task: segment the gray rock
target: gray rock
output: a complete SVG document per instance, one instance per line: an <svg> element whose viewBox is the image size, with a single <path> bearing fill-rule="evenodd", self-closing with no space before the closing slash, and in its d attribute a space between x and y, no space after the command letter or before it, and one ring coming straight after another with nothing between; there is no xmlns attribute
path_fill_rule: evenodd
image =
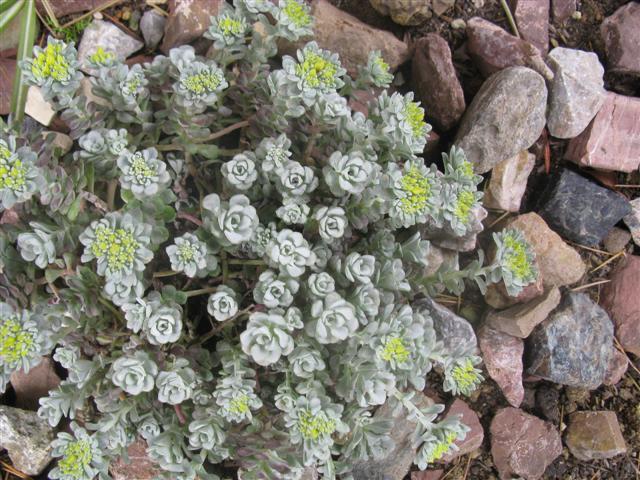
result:
<svg viewBox="0 0 640 480"><path fill-rule="evenodd" d="M418 25L431 17L432 13L430 8L431 0L412 1L402 0L369 0L373 8L383 15L391 16L392 20L396 23L407 26L412 25Z"/></svg>
<svg viewBox="0 0 640 480"><path fill-rule="evenodd" d="M54 437L54 431L46 421L37 416L36 412L26 411L6 406L0 405L0 449L6 449L15 467L27 475L39 475L47 466L51 460L50 454L51 450L50 443Z"/></svg>
<svg viewBox="0 0 640 480"><path fill-rule="evenodd" d="M631 212L623 218L624 222L630 230L634 243L638 246L640 246L640 198L637 198L629 202L632 208Z"/></svg>
<svg viewBox="0 0 640 480"><path fill-rule="evenodd" d="M100 20L94 20L84 31L78 49L78 58L82 69L88 73L92 70L89 66L88 61L88 57L96 52L99 46L106 52L111 53L118 59L122 61L144 46L142 42L132 37L125 33L112 23Z"/></svg>
<svg viewBox="0 0 640 480"><path fill-rule="evenodd" d="M146 46L150 49L155 49L159 44L163 37L166 20L164 16L152 9L144 12L140 22L140 27Z"/></svg>
<svg viewBox="0 0 640 480"><path fill-rule="evenodd" d="M353 480L403 480L409 471L415 457L416 450L412 445L412 439L416 423L406 419L406 411L402 408L393 416L391 406L387 402L377 410L373 417L382 418L389 418L393 420L393 425L390 435L395 445L384 457L373 460L353 462ZM420 408L427 408L434 403L431 399L422 393L418 392L413 399L414 403Z"/></svg>
<svg viewBox="0 0 640 480"><path fill-rule="evenodd" d="M632 236L630 232L622 228L614 227L605 238L603 242L605 249L607 252L615 254L619 252L624 249L632 238ZM632 206L633 208L633 202L631 202Z"/></svg>
<svg viewBox="0 0 640 480"><path fill-rule="evenodd" d="M547 58L549 64L554 73L554 78L551 84L549 96L550 105L547 121L547 125L551 135L558 138L573 138L580 134L595 116L605 101L604 77L604 69L595 53L565 48L557 47L550 52Z"/></svg>
<svg viewBox="0 0 640 480"><path fill-rule="evenodd" d="M613 324L606 312L585 294L573 291L565 296L556 310L541 324L534 330L527 340L526 362L528 366L527 373L561 384L581 388L596 389L605 379L613 348Z"/></svg>
<svg viewBox="0 0 640 480"><path fill-rule="evenodd" d="M457 237L451 228L447 225L440 227L433 225L428 225L422 231L423 237L428 239L435 245L441 248L462 252L473 251L476 247L478 234L483 231L484 227L482 221L487 217L488 213L482 206L478 205L471 210L468 228L468 232L463 237Z"/></svg>
<svg viewBox="0 0 640 480"><path fill-rule="evenodd" d="M468 321L442 306L429 297L414 302L413 308L418 309L424 309L429 312L434 322L437 340L443 342L445 350L453 351L456 350L468 353L472 353L477 351L477 339L474 330Z"/></svg>
<svg viewBox="0 0 640 480"><path fill-rule="evenodd" d="M601 186L569 169L563 169L549 184L539 198L539 214L547 223L550 227L564 237L579 244L591 246L597 246L614 226L618 222L632 211L629 201L619 194Z"/></svg>
<svg viewBox="0 0 640 480"><path fill-rule="evenodd" d="M529 176L535 165L535 155L534 155L525 150L513 157L501 162L493 168L488 187L485 192L483 203L486 207L512 212L518 212L520 208L522 198L525 192Z"/></svg>
<svg viewBox="0 0 640 480"><path fill-rule="evenodd" d="M486 80L464 115L455 140L456 145L464 150L468 159L472 162L477 173L484 173L490 170L497 164L514 156L520 152L529 148L539 137L546 122L545 116L547 97L547 91L543 77L529 68L523 67L511 67L498 72Z"/></svg>

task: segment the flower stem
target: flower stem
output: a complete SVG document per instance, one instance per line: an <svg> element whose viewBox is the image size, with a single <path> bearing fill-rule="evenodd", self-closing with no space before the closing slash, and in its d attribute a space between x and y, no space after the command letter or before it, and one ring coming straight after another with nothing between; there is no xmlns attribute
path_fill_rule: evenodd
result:
<svg viewBox="0 0 640 480"><path fill-rule="evenodd" d="M107 204L108 210L112 211L114 210L115 200L115 195L117 190L118 184L118 180L112 180L108 182L107 197Z"/></svg>
<svg viewBox="0 0 640 480"><path fill-rule="evenodd" d="M243 128L249 125L249 120L242 120L242 121L235 123L224 128L205 137L201 143L205 143L212 140L222 137L238 129Z"/></svg>
<svg viewBox="0 0 640 480"><path fill-rule="evenodd" d="M265 265L265 261L258 259L231 259L227 260L227 265L244 265L257 266L261 266Z"/></svg>
<svg viewBox="0 0 640 480"><path fill-rule="evenodd" d="M175 271L171 270L167 270L165 271L160 271L156 272L153 274L153 278L159 278L173 276L179 274L180 272Z"/></svg>
<svg viewBox="0 0 640 480"><path fill-rule="evenodd" d="M199 289L183 292L186 296L188 298L215 292L218 288L219 287L208 287L200 289Z"/></svg>

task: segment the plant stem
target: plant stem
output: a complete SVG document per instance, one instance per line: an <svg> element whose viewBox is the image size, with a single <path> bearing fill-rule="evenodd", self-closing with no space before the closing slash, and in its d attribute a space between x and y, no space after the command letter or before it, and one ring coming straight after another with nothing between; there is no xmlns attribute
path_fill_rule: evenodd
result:
<svg viewBox="0 0 640 480"><path fill-rule="evenodd" d="M164 271L160 271L156 272L153 274L153 278L157 278L168 277L176 275L180 273L180 272L175 271L171 270L168 270Z"/></svg>
<svg viewBox="0 0 640 480"><path fill-rule="evenodd" d="M118 184L118 180L112 180L108 182L107 197L107 204L108 210L112 211L114 210L115 200L115 195L117 190Z"/></svg>
<svg viewBox="0 0 640 480"><path fill-rule="evenodd" d="M232 323L236 320L249 313L254 309L255 305L250 305L250 306L242 310L237 313L232 317L224 321L219 323L217 327L213 329L209 332L198 339L196 343L198 344L202 344L215 336L223 329Z"/></svg>
<svg viewBox="0 0 640 480"><path fill-rule="evenodd" d="M265 261L258 259L230 259L226 261L228 265L242 265L261 266L265 265Z"/></svg>
<svg viewBox="0 0 640 480"><path fill-rule="evenodd" d="M205 287L205 288L194 290L183 292L186 296L188 298L194 297L196 296L203 295L217 291L218 287Z"/></svg>
<svg viewBox="0 0 640 480"><path fill-rule="evenodd" d="M500 0L501 5L504 11L511 28L513 32L516 37L520 38L519 32L517 28L516 23L514 19L510 9L506 1L507 0Z"/></svg>
<svg viewBox="0 0 640 480"><path fill-rule="evenodd" d="M201 226L204 224L201 220L194 216L188 213L182 211L178 211L176 215L177 218L181 218L189 221L195 224L196 225Z"/></svg>
<svg viewBox="0 0 640 480"><path fill-rule="evenodd" d="M120 322L124 324L125 322L124 316L123 316L121 312L116 309L110 302L100 296L98 296L98 301L114 315Z"/></svg>
<svg viewBox="0 0 640 480"><path fill-rule="evenodd" d="M198 143L205 143L212 140L222 137L238 129L243 128L249 125L249 120L243 120L233 124L217 132L215 132L206 137L204 137L203 141Z"/></svg>

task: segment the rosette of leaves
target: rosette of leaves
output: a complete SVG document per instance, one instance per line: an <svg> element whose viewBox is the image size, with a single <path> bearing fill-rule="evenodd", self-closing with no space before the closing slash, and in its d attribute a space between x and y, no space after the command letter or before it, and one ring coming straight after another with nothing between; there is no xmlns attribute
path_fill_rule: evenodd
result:
<svg viewBox="0 0 640 480"><path fill-rule="evenodd" d="M232 196L228 202L222 201L219 195L215 194L210 194L205 197L202 202L202 207L204 215L204 225L214 237L221 246L226 247L248 241L251 237L259 223L258 216L255 207L252 206L249 198L244 195L240 194Z"/></svg>
<svg viewBox="0 0 640 480"><path fill-rule="evenodd" d="M377 165L370 161L366 160L361 152L355 151L348 155L344 155L339 152L335 152L329 157L328 164L323 170L325 180L331 191L334 195L339 197L349 194L358 194L362 192L366 186L376 182L377 178Z"/></svg>
<svg viewBox="0 0 640 480"><path fill-rule="evenodd" d="M532 247L525 238L523 233L519 230L514 228L509 228L498 233L493 233L493 238L496 245L496 251L494 263L506 288L507 292L510 296L517 296L522 290L526 286L536 281L538 274L535 259L535 253Z"/></svg>
<svg viewBox="0 0 640 480"><path fill-rule="evenodd" d="M288 331L287 324L283 316L276 311L266 313L260 312L253 313L250 317L246 330L240 336L240 340L243 350L246 354L251 356L254 361L260 365L266 366L277 362L281 357L290 354L294 346L294 342Z"/></svg>
<svg viewBox="0 0 640 480"><path fill-rule="evenodd" d="M207 304L207 310L210 315L220 322L230 319L238 313L238 304L235 291L229 287L223 285L223 286L218 287L217 291L209 296Z"/></svg>
<svg viewBox="0 0 640 480"><path fill-rule="evenodd" d="M253 294L255 301L266 306L267 308L286 307L291 305L299 288L299 284L297 280L286 275L278 274L272 270L267 270L261 274L254 289Z"/></svg>
<svg viewBox="0 0 640 480"><path fill-rule="evenodd" d="M370 84L381 88L385 88L389 87L394 78L389 66L382 56L381 52L376 50L369 53L366 65L360 69L358 80L364 84Z"/></svg>
<svg viewBox="0 0 640 480"><path fill-rule="evenodd" d="M17 240L17 245L21 255L24 260L35 263L39 268L44 269L56 259L56 248L53 241L52 235L36 228L33 232L27 232L19 234Z"/></svg>
<svg viewBox="0 0 640 480"><path fill-rule="evenodd" d="M191 398L196 379L196 375L193 369L188 366L188 362L184 359L179 359L170 371L161 371L156 375L155 383L158 393L158 401L172 405L178 405Z"/></svg>
<svg viewBox="0 0 640 480"><path fill-rule="evenodd" d="M74 435L64 432L58 433L57 439L52 442L52 456L59 459L55 468L49 472L49 478L63 480L93 480L97 475L106 476L108 464L100 447L96 434L91 435L74 422L70 425Z"/></svg>
<svg viewBox="0 0 640 480"><path fill-rule="evenodd" d="M27 147L23 147L17 148L15 138L9 137L8 142L0 138L0 211L13 207L17 203L23 202L31 198L38 190L41 173L36 165L37 155Z"/></svg>
<svg viewBox="0 0 640 480"><path fill-rule="evenodd" d="M79 158L91 162L94 166L95 172L111 178L116 176L118 158L123 154L128 146L128 135L125 129L99 129L90 131L78 138L78 143L82 150L75 153Z"/></svg>
<svg viewBox="0 0 640 480"><path fill-rule="evenodd" d="M117 160L117 164L121 172L120 183L123 189L129 190L134 197L142 200L148 197L155 195L169 184L171 177L166 169L166 165L158 156L158 151L154 148L151 148L133 153L128 151L123 152Z"/></svg>
<svg viewBox="0 0 640 480"><path fill-rule="evenodd" d="M218 264L217 258L209 251L209 247L195 235L191 233L187 233L182 236L175 239L174 243L166 248L167 254L171 263L171 269L175 271L184 272L189 278L198 277L202 277L216 271Z"/></svg>
<svg viewBox="0 0 640 480"><path fill-rule="evenodd" d="M117 359L111 366L111 379L114 384L130 394L135 395L153 390L154 386L155 378L158 372L157 366L146 352L142 351L138 351L132 356L124 356Z"/></svg>
<svg viewBox="0 0 640 480"><path fill-rule="evenodd" d="M225 163L221 168L221 172L228 185L233 189L242 191L250 189L258 177L258 173L255 161L255 155L251 152L246 152L234 156L231 160Z"/></svg>

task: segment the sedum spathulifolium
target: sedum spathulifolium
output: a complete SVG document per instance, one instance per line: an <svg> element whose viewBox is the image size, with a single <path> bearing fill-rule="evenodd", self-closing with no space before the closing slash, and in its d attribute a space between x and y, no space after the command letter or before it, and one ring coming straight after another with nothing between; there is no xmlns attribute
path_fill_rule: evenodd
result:
<svg viewBox="0 0 640 480"><path fill-rule="evenodd" d="M0 133L0 272L0 391L5 389L13 372L33 368L48 354L68 372L60 386L41 399L39 415L55 426L65 418L74 420L73 434L61 433L52 448L57 461L51 477L69 480L107 478L108 465L139 437L146 442L149 454L167 478L215 480L219 463L234 462L248 479L297 479L308 466L328 478L350 478L357 462L378 460L394 447L389 433L395 421L380 412L389 411L415 421L416 464L423 469L452 450L468 429L456 419L438 420L444 406L419 407L415 394L425 388L427 374L434 368L451 394L470 395L482 379L475 348L448 350L438 327L441 318L432 314L419 297L501 282L512 296L537 278L534 252L521 232L511 229L497 233L491 263L449 261L439 268L429 265L430 249L443 240L475 245L480 204L479 177L457 147L443 156L443 171L421 158L429 130L423 107L408 93L382 91L368 106L369 116L351 110L349 103L356 89L386 88L394 78L381 52L373 52L352 78L337 56L311 40L290 56L277 57L278 40L297 41L312 34L313 20L308 6L299 0L237 0L214 17L204 36L213 42L206 58L189 46L178 47L146 63L129 66L105 55L94 55L87 99L74 47L52 39L20 65L27 82L38 87L67 124L73 147L64 154L44 132L3 124Z"/></svg>

